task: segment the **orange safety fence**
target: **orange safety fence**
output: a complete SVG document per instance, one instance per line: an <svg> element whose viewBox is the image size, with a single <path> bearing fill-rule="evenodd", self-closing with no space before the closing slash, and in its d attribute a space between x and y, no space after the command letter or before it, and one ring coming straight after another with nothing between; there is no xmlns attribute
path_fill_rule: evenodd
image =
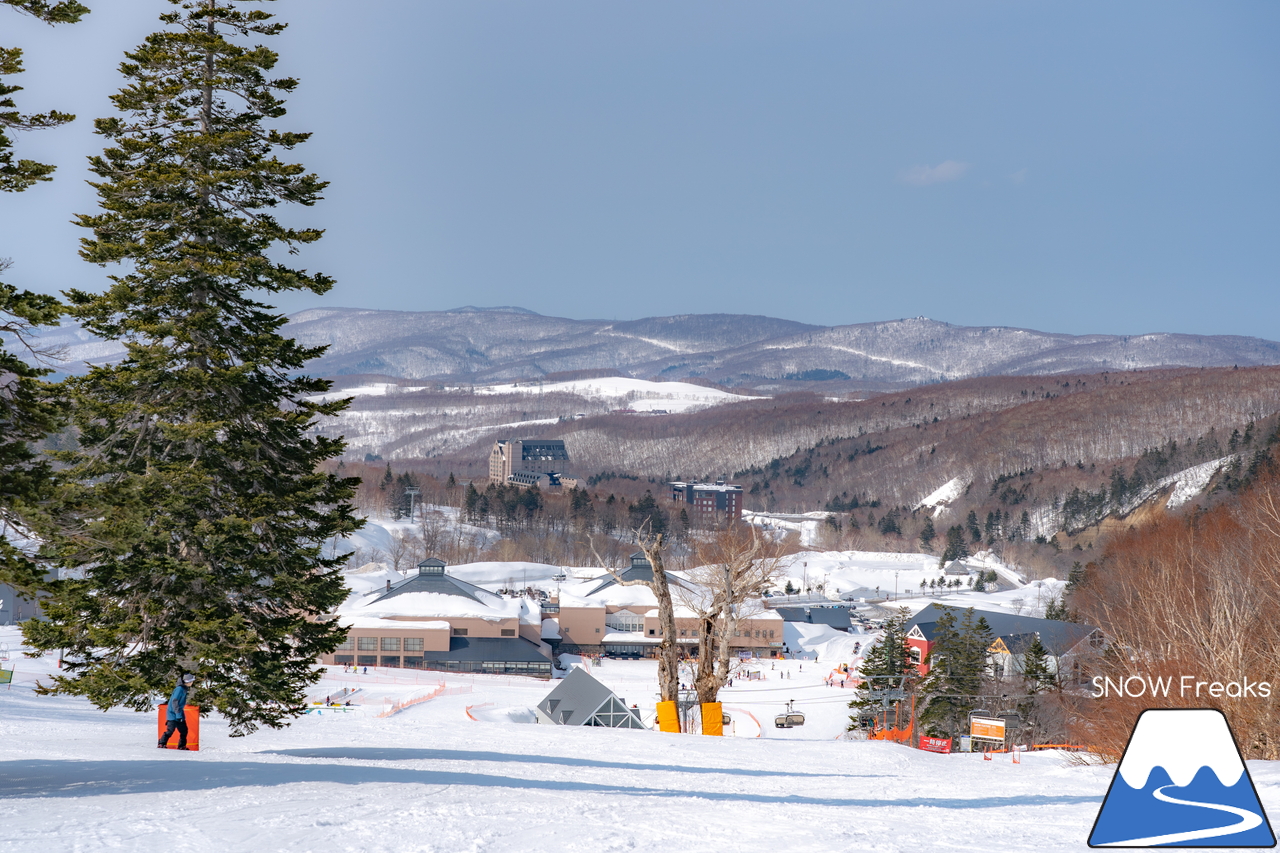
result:
<svg viewBox="0 0 1280 853"><path fill-rule="evenodd" d="M472 685L463 685L449 688L442 680L436 687L427 694L399 701L393 704L387 709L375 716L382 718L389 717L412 706L426 702L443 695L456 695L474 693Z"/></svg>
<svg viewBox="0 0 1280 853"><path fill-rule="evenodd" d="M490 702L486 702L475 705L467 706L465 710L468 717L473 721L479 721L471 712L473 708L478 708L487 706L491 706L495 703Z"/></svg>

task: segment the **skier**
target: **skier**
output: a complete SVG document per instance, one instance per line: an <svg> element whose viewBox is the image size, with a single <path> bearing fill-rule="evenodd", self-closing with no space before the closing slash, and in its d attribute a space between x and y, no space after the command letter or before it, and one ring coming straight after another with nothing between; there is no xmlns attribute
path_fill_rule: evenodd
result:
<svg viewBox="0 0 1280 853"><path fill-rule="evenodd" d="M187 751L188 728L184 712L189 689L195 680L195 674L187 673L178 681L168 701L166 717L166 728L158 743L158 748L167 748L167 744L175 729L179 734L178 750Z"/></svg>

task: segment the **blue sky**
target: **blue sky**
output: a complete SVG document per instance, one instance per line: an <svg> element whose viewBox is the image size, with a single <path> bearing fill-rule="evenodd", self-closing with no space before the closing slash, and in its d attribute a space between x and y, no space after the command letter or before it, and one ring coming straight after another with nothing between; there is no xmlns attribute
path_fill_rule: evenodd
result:
<svg viewBox="0 0 1280 853"><path fill-rule="evenodd" d="M281 127L315 132L296 157L332 183L325 202L290 218L328 229L324 241L303 251L302 263L338 277L331 295L280 300L285 311L323 304L422 311L473 305L519 305L548 315L619 319L679 313L756 313L827 325L922 315L963 325L1009 325L1072 333L1186 332L1280 337L1280 7L1274 3L808 2L583 2L278 0L269 5L291 28L269 44L282 54L280 70L302 80ZM78 112L74 126L19 137L21 153L61 164L56 183L0 199L0 255L16 262L6 281L36 289L101 288L109 272L78 260L72 214L95 209L83 157L102 148L90 120L109 113L122 51L138 43L169 4L158 0L97 0L84 24L53 29L0 9L0 43L27 47L22 107Z"/></svg>

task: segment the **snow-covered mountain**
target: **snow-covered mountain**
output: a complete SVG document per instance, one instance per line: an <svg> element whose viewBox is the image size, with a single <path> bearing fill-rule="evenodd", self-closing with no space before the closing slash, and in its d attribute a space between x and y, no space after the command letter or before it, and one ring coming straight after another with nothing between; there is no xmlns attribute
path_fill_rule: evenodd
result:
<svg viewBox="0 0 1280 853"><path fill-rule="evenodd" d="M760 316L724 314L684 315L617 322L548 317L515 308L467 308L439 313L335 308L310 309L291 316L287 331L307 345L328 345L329 351L310 366L319 375L373 374L406 378L488 383L534 379L552 374L590 370L611 370L638 378L684 379L698 377L729 385L775 390L797 385L848 381L869 387L898 388L964 377L1136 369L1175 365L1195 367L1280 364L1280 343L1257 338L1155 333L1130 336L1058 334L1002 327L962 327L924 318L824 327ZM42 342L65 349L70 371L122 357L122 347L95 339L75 326L46 331Z"/></svg>

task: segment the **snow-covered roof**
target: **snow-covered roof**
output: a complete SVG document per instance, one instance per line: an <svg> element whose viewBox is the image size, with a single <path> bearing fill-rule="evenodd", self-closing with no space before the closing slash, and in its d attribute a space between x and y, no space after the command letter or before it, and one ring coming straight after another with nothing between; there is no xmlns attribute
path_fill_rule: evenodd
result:
<svg viewBox="0 0 1280 853"><path fill-rule="evenodd" d="M425 621L381 618L374 616L340 614L338 618L339 623L345 627L356 629L419 630L425 629L450 630L450 623L446 621L433 620Z"/></svg>
<svg viewBox="0 0 1280 853"><path fill-rule="evenodd" d="M366 603L350 599L338 611L339 617L386 619L401 617L424 619L479 618L491 621L500 621L510 619L521 619L525 614L524 599L507 599L494 595L487 596L481 601L457 595L425 592L412 592L384 599L379 599Z"/></svg>

